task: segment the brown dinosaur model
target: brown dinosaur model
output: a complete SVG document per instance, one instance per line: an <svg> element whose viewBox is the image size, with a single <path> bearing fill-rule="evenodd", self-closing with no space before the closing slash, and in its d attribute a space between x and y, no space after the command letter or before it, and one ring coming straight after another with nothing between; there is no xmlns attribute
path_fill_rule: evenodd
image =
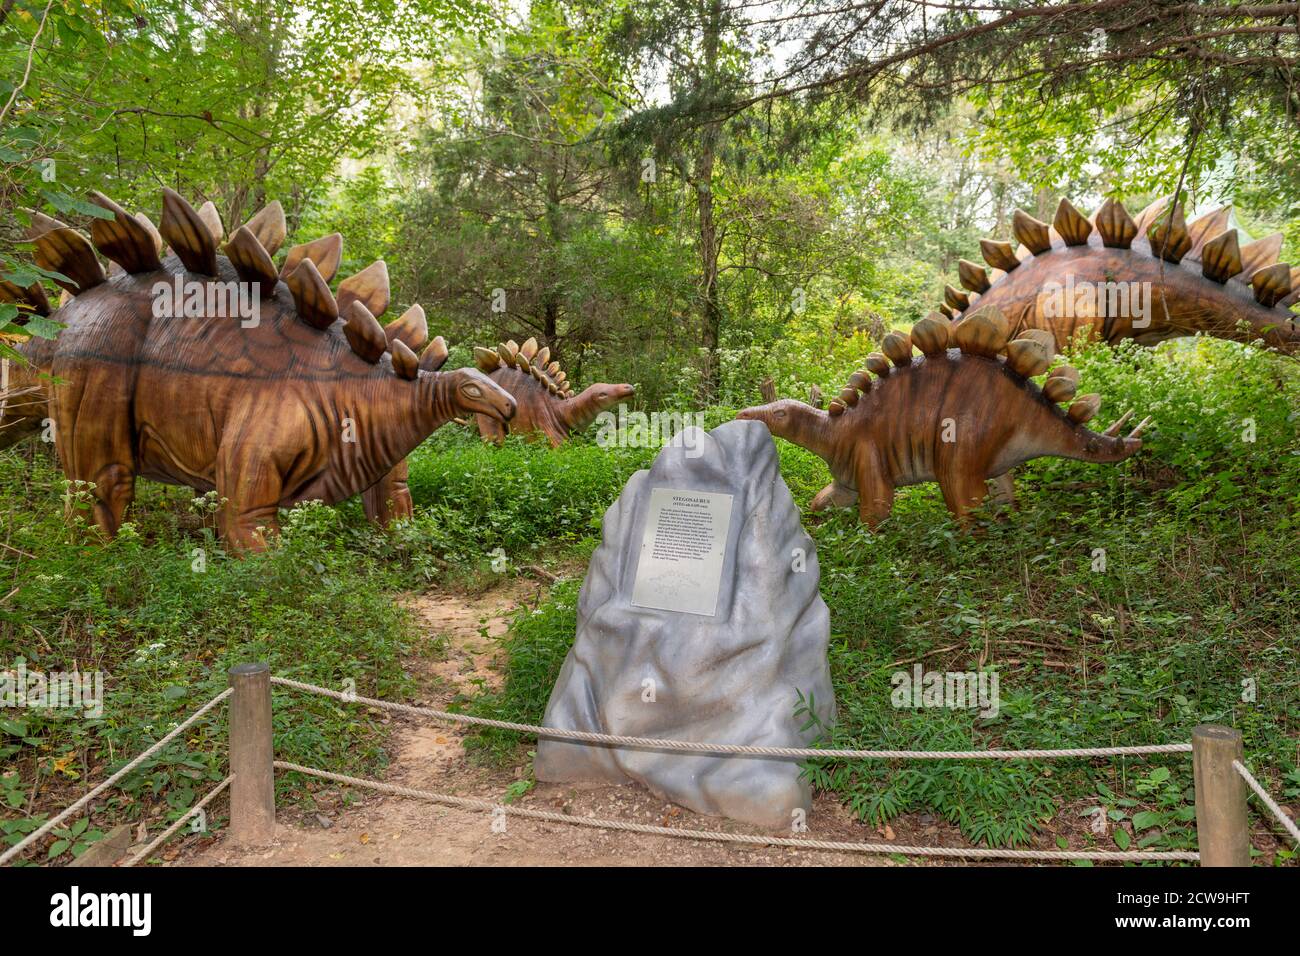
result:
<svg viewBox="0 0 1300 956"><path fill-rule="evenodd" d="M1225 206L1187 224L1181 204L1170 209L1168 197L1152 204L1134 219L1118 201L1108 200L1089 219L1063 198L1050 227L1017 209L1013 217L1013 232L1019 244L983 239L980 250L993 272L963 259L957 266L964 292L947 286L941 311L953 319L988 305L1007 315L1013 337L1030 328L1052 332L1058 352L1085 329L1089 338L1113 343L1128 337L1149 345L1169 338L1199 333L1240 341L1263 340L1268 346L1289 352L1300 350L1300 318L1288 308L1300 298L1300 269L1277 261L1283 237L1279 233L1241 246L1236 230L1228 228L1231 207Z"/></svg>
<svg viewBox="0 0 1300 956"><path fill-rule="evenodd" d="M512 341L501 344L496 350L476 347L474 353L477 366L515 398L518 411L508 427L509 432L522 435L543 435L553 447L558 447L574 432L587 428L601 412L634 395L636 390L629 384L593 384L575 396L565 373L556 361L551 360L549 347L539 348L536 338L530 338L521 346ZM507 432L506 425L487 416L479 415L477 421L481 437L501 444Z"/></svg>
<svg viewBox="0 0 1300 956"><path fill-rule="evenodd" d="M160 234L97 192L90 199L114 215L93 223L90 237L37 213L30 235L39 267L64 275L59 284L74 297L52 316L65 325L53 343L37 343L26 354L54 377L48 400L59 456L68 479L93 483L92 519L107 535L116 533L139 476L216 492L223 499L218 528L232 549L260 549L277 526L277 509L311 499L333 504L373 487L433 431L456 415L483 414L507 421L514 412L514 399L476 370L438 373L447 349L436 341L420 360L397 333L390 339L376 318L388 305L387 272L382 260L340 283L335 296L326 281L338 268L342 239L336 234L291 249L280 268L270 258L286 237L283 212L275 202L233 233L218 255L219 226L172 191L165 189ZM423 324L423 313L408 313L398 330ZM121 268L106 275L96 248ZM164 239L174 252L162 257Z"/></svg>
<svg viewBox="0 0 1300 956"><path fill-rule="evenodd" d="M874 352L825 411L790 398L741 411L738 418L765 422L773 434L813 451L828 463L834 480L813 498L812 510L858 503L860 519L873 526L890 514L895 488L927 481L938 482L948 509L963 523L987 495L987 480L1001 477L1018 464L1039 456L1056 456L1096 462L1118 462L1139 450L1144 421L1126 438L1117 437L1127 414L1102 434L1084 427L1100 407L1099 395L1079 396L1064 413L1056 404L1074 397L1079 373L1068 365L1053 369L1041 389L1029 379L1048 370L1052 353L1051 336L1037 330L1011 341L1007 318L995 309L983 309L955 324L935 312L915 325L909 334L891 332L884 338L883 354ZM913 359L914 344L924 354Z"/></svg>

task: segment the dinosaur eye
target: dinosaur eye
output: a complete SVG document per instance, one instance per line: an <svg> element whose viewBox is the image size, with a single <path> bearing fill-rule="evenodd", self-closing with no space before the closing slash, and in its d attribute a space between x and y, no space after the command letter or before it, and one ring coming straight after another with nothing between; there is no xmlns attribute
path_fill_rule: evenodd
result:
<svg viewBox="0 0 1300 956"><path fill-rule="evenodd" d="M479 398L482 396L482 392L478 385L471 383L467 383L462 388L464 394L470 398Z"/></svg>
<svg viewBox="0 0 1300 956"><path fill-rule="evenodd" d="M782 409L783 410L776 410L774 413L774 417L778 419L782 419L786 417L786 411Z"/></svg>

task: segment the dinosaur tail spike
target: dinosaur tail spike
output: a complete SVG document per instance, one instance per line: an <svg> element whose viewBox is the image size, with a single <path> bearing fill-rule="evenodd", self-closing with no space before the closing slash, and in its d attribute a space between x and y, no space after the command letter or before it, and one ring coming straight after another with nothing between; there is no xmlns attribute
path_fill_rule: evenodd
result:
<svg viewBox="0 0 1300 956"><path fill-rule="evenodd" d="M846 407L853 407L857 405L859 397L858 390L847 386L842 388L839 394L839 401L843 402Z"/></svg>
<svg viewBox="0 0 1300 956"><path fill-rule="evenodd" d="M489 374L497 369L502 364L500 356L493 350L476 346L473 350L474 359L478 368L486 374Z"/></svg>
<svg viewBox="0 0 1300 956"><path fill-rule="evenodd" d="M168 188L163 189L163 211L159 231L189 272L215 277L217 271L217 255L216 242L207 226L188 202L176 192Z"/></svg>
<svg viewBox="0 0 1300 956"><path fill-rule="evenodd" d="M505 367L514 368L516 363L515 354L508 349L505 344L497 345L496 352L501 362Z"/></svg>
<svg viewBox="0 0 1300 956"><path fill-rule="evenodd" d="M1267 308L1271 308L1291 292L1291 270L1288 264L1279 262L1256 271L1250 279L1255 300Z"/></svg>
<svg viewBox="0 0 1300 956"><path fill-rule="evenodd" d="M106 275L89 240L82 234L68 227L58 227L46 231L35 240L34 257L37 265L44 270L60 273L68 278L55 280L66 292L75 295L94 287L105 281Z"/></svg>
<svg viewBox="0 0 1300 956"><path fill-rule="evenodd" d="M845 403L838 398L834 398L829 402L827 411L830 416L837 417L843 414L847 407Z"/></svg>
<svg viewBox="0 0 1300 956"><path fill-rule="evenodd" d="M1210 280L1222 284L1241 272L1243 268L1241 252L1237 233L1235 229L1229 229L1203 244L1201 251L1203 275Z"/></svg>
<svg viewBox="0 0 1300 956"><path fill-rule="evenodd" d="M990 267L1009 273L1020 265L1020 261L1010 243L988 239L981 239L980 244L982 256Z"/></svg>
<svg viewBox="0 0 1300 956"><path fill-rule="evenodd" d="M286 220L282 205L278 200L274 200L264 207L250 219L244 225L258 240L268 254L273 255L279 250L287 235Z"/></svg>
<svg viewBox="0 0 1300 956"><path fill-rule="evenodd" d="M1243 268L1241 274L1242 281L1250 282L1255 272L1277 263L1283 240L1282 233L1275 233L1271 235L1250 243L1241 249Z"/></svg>
<svg viewBox="0 0 1300 956"><path fill-rule="evenodd" d="M543 369L547 369L550 361L550 348L548 346L543 348L536 354L535 364Z"/></svg>
<svg viewBox="0 0 1300 956"><path fill-rule="evenodd" d="M989 307L978 311L966 317L954 326L953 338L957 347L964 353L993 358L1004 350L1010 337L1009 323L1005 315L998 309Z"/></svg>
<svg viewBox="0 0 1300 956"><path fill-rule="evenodd" d="M1096 226L1105 247L1126 249L1130 248L1133 240L1138 234L1138 226L1123 204L1113 199L1107 199L1095 215Z"/></svg>
<svg viewBox="0 0 1300 956"><path fill-rule="evenodd" d="M413 380L418 377L419 369L419 360L411 349L400 339L394 339L390 345L391 360L394 370L399 377L406 380Z"/></svg>
<svg viewBox="0 0 1300 956"><path fill-rule="evenodd" d="M951 322L939 313L932 313L915 323L911 331L911 340L927 357L946 353L951 333Z"/></svg>
<svg viewBox="0 0 1300 956"><path fill-rule="evenodd" d="M135 274L159 271L162 267L153 238L140 222L119 205L96 190L89 193L90 201L114 214L114 219L94 219L91 225L91 238L96 248L108 258L119 265L128 273Z"/></svg>
<svg viewBox="0 0 1300 956"><path fill-rule="evenodd" d="M210 200L205 202L196 212L199 217L207 227L215 243L220 244L225 235L224 227L219 213L214 203Z"/></svg>
<svg viewBox="0 0 1300 956"><path fill-rule="evenodd" d="M337 273L341 261L342 245L342 236L337 232L309 242L294 246L288 252L281 268L281 276L284 277L291 273L304 258L312 259L323 279L327 282L331 281Z"/></svg>
<svg viewBox="0 0 1300 956"><path fill-rule="evenodd" d="M1186 222L1181 201L1166 215L1160 217L1147 233L1152 252L1169 263L1178 264L1192 248L1192 242Z"/></svg>
<svg viewBox="0 0 1300 956"><path fill-rule="evenodd" d="M353 352L365 361L371 364L377 363L389 346L382 327L376 318L360 300L353 300L348 307L343 330Z"/></svg>
<svg viewBox="0 0 1300 956"><path fill-rule="evenodd" d="M381 316L386 312L389 305L389 277L385 261L381 259L376 261L359 272L340 282L336 295L340 315L346 315L349 307L353 301L360 301L373 316Z"/></svg>
<svg viewBox="0 0 1300 956"><path fill-rule="evenodd" d="M1034 256L1050 251L1051 247L1050 231L1047 225L1018 209L1014 212L1012 225L1013 233L1018 241L1026 247Z"/></svg>
<svg viewBox="0 0 1300 956"><path fill-rule="evenodd" d="M1088 238L1093 230L1093 224L1066 199L1062 198L1055 215L1053 226L1067 246L1078 246L1087 244Z"/></svg>
<svg viewBox="0 0 1300 956"><path fill-rule="evenodd" d="M885 377L889 375L891 370L891 366L887 357L882 352L873 352L867 356L864 363L866 368L872 373L880 377Z"/></svg>
<svg viewBox="0 0 1300 956"><path fill-rule="evenodd" d="M1209 240L1215 238L1228 228L1232 209L1231 205L1225 205L1199 217L1188 226L1188 232L1192 242L1188 257L1194 261L1201 258L1203 248Z"/></svg>
<svg viewBox="0 0 1300 956"><path fill-rule="evenodd" d="M1133 417L1134 413L1132 409L1129 409L1118 419L1101 434L1110 437L1118 436L1124 424L1128 422Z"/></svg>
<svg viewBox="0 0 1300 956"><path fill-rule="evenodd" d="M531 337L520 347L520 351L530 362L538 353L539 349L539 345L535 337Z"/></svg>
<svg viewBox="0 0 1300 956"><path fill-rule="evenodd" d="M446 363L449 353L445 339L441 336L436 336L430 342L421 355L419 366L422 371L437 372Z"/></svg>
<svg viewBox="0 0 1300 956"><path fill-rule="evenodd" d="M963 287L971 292L980 293L986 292L990 286L989 278L985 269L965 259L959 259L958 264L959 279Z"/></svg>
<svg viewBox="0 0 1300 956"><path fill-rule="evenodd" d="M240 226L234 233L225 247L225 254L242 280L259 286L263 294L272 294L278 281L278 272L270 255L253 233L247 226Z"/></svg>
<svg viewBox="0 0 1300 956"><path fill-rule="evenodd" d="M385 333L389 342L401 340L414 352L423 348L429 339L425 310L419 304L414 304L394 322L385 327Z"/></svg>
<svg viewBox="0 0 1300 956"><path fill-rule="evenodd" d="M339 317L338 306L327 284L310 258L304 258L284 280L294 300L298 316L309 325L320 330L328 329Z"/></svg>

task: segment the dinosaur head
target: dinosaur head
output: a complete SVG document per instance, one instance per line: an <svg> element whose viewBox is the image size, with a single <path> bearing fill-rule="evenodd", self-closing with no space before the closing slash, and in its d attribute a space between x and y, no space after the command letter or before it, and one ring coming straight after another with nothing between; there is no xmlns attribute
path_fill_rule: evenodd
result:
<svg viewBox="0 0 1300 956"><path fill-rule="evenodd" d="M457 417L466 417L481 413L505 424L515 415L516 405L514 398L505 390L477 369L464 368L440 374L440 384Z"/></svg>
<svg viewBox="0 0 1300 956"><path fill-rule="evenodd" d="M808 440L817 420L826 414L806 403L793 399L783 399L763 405L751 407L740 411L735 418L739 420L763 421L773 436L780 437L803 445Z"/></svg>
<svg viewBox="0 0 1300 956"><path fill-rule="evenodd" d="M598 412L606 410L635 395L635 387L629 384L596 383L589 386L580 394L579 398L590 404Z"/></svg>

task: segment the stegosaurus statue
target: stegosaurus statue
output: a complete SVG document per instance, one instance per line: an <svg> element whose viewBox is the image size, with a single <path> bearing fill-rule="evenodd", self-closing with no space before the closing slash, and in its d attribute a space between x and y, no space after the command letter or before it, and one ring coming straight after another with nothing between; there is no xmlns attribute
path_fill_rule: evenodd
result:
<svg viewBox="0 0 1300 956"><path fill-rule="evenodd" d="M89 197L113 216L92 221L91 237L37 212L28 235L38 267L65 276L58 282L72 298L52 311L41 290L7 286L2 294L65 325L54 340L33 340L22 348L31 366L22 374L51 376L46 406L54 424L56 449L68 480L92 483L91 517L106 534L116 534L139 476L217 493L223 501L218 529L233 549L261 549L277 526L277 509L315 498L331 504L377 487L432 432L453 417L475 413L506 422L516 407L510 395L475 369L439 372L448 350L438 338L418 358L413 350L428 338L423 311L417 305L386 330L378 321L390 302L386 265L380 260L329 290L341 258L341 236L334 234L290 249L280 267L271 259L285 239L285 216L274 202L232 233L219 252L223 228L211 204L198 211L168 188L158 229L97 192ZM249 316L223 315L232 289L248 294ZM159 306L159 298L169 286L185 290L186 309ZM95 250L116 265L107 273ZM22 431L34 410L23 408Z"/></svg>
<svg viewBox="0 0 1300 956"><path fill-rule="evenodd" d="M812 510L858 503L860 520L873 526L890 514L896 488L928 481L937 481L948 509L963 523L986 496L988 479L1004 479L1015 465L1039 456L1056 456L1100 463L1121 461L1139 451L1145 420L1127 437L1118 437L1128 413L1101 434L1084 426L1100 409L1099 395L1075 396L1079 372L1068 365L1053 369L1041 388L1031 380L1049 369L1054 347L1050 334L1033 329L1012 340L1008 318L990 307L954 323L936 312L917 322L909 333L890 332L882 343L883 353L873 353L825 411L791 398L743 410L738 418L763 421L772 433L812 451L827 462L834 480L813 498ZM1073 399L1066 412L1056 404ZM924 354L913 358L914 345Z"/></svg>
<svg viewBox="0 0 1300 956"><path fill-rule="evenodd" d="M1196 333L1240 341L1263 340L1268 346L1288 352L1300 350L1300 317L1288 310L1300 297L1300 269L1278 261L1283 236L1279 233L1242 245L1235 229L1228 227L1232 208L1226 205L1187 224L1181 202L1170 209L1170 196L1151 204L1134 219L1121 203L1110 198L1089 218L1062 198L1051 226L1017 209L1012 226L1018 249L1008 242L981 239L981 251L992 272L963 258L957 265L963 291L947 286L941 312L957 319L981 307L996 307L1007 316L1013 337L1030 328L1051 332L1059 352L1079 333L1111 343L1130 337L1145 345Z"/></svg>
<svg viewBox="0 0 1300 956"><path fill-rule="evenodd" d="M517 413L508 426L508 432L525 436L540 433L554 447L559 446L573 433L589 426L601 412L634 395L636 390L631 384L592 384L576 395L558 361L552 360L549 347L540 347L535 337L520 345L511 340L491 349L476 347L473 352L477 366L514 397L517 404ZM506 424L480 414L477 421L481 436L499 444L507 432Z"/></svg>

